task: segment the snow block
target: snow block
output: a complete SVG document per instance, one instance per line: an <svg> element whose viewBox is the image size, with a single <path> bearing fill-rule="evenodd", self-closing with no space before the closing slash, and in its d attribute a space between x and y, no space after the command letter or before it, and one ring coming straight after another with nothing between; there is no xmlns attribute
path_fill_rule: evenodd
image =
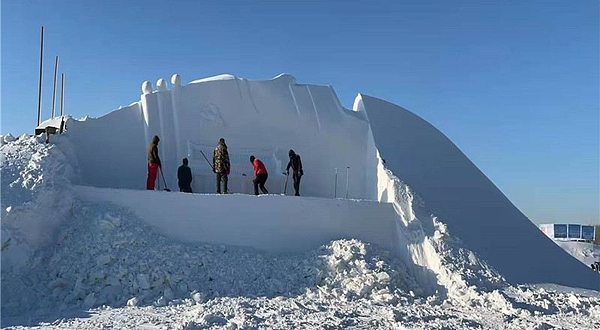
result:
<svg viewBox="0 0 600 330"><path fill-rule="evenodd" d="M356 238L379 246L393 253L399 252L398 237L396 230L396 215L392 204L365 201L272 195L257 196L236 194L230 195L190 194L174 192L147 191L76 186L75 193L82 200L95 202L104 201L128 208L143 221L152 226L160 233L182 242L224 244L251 247L264 251L276 253L302 253L316 248L333 240L345 238Z"/></svg>
<svg viewBox="0 0 600 330"><path fill-rule="evenodd" d="M596 290L600 290L600 276L573 258L550 240L510 202L508 198L442 133L429 123L406 109L385 101L360 94L354 108L365 110L371 126L374 142L387 168L400 178L423 198L425 207L447 224L451 233L462 240L467 248L478 253L492 265L512 283L553 283Z"/></svg>
<svg viewBox="0 0 600 330"><path fill-rule="evenodd" d="M284 74L267 81L252 81L228 75L204 78L176 88L181 79L176 75L172 76L173 89L152 91L152 83L143 83L141 99L135 105L119 109L94 120L81 121L70 120L66 135L73 143L83 175L78 184L88 186L139 189L145 189L147 163L146 150L154 135L159 135L161 140L159 147L165 178L171 189L177 184L176 174L183 157L188 157L194 178L192 185L194 192L211 193L215 191L214 176L211 169L199 152L192 154L189 145L195 145L210 159L220 137L226 139L232 163L231 192L251 192L243 187L250 179L252 167L248 159L253 154L265 161L269 174L268 189L278 193L282 192L285 178L282 174L289 160L288 150L293 149L302 157L305 175L302 179L301 193L306 196L334 197L335 168L339 168L338 193L345 191L345 168L350 167L349 197L375 200L376 196L369 194L364 170L369 128L364 118L347 109L343 109L331 87L312 85L298 85L292 76Z"/></svg>

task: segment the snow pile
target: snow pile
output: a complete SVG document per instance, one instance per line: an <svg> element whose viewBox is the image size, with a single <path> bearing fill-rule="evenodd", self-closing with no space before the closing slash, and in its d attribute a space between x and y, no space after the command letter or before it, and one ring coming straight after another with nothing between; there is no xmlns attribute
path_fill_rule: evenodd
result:
<svg viewBox="0 0 600 330"><path fill-rule="evenodd" d="M484 303L490 297L486 292L500 288L506 284L505 279L485 261L478 257L476 253L466 248L462 242L450 235L448 227L426 209L424 201L411 190L407 185L385 168L379 157L379 189L381 193L380 200L393 203L400 218L398 229L399 234L406 243L405 258L408 258L407 263L414 264L417 270L422 266L419 279L421 287L425 290L437 290L443 292L444 296L460 304Z"/></svg>
<svg viewBox="0 0 600 330"><path fill-rule="evenodd" d="M88 308L104 305L116 307L128 305L151 305L160 306L181 302L186 299L200 302L219 297L240 296L257 297L294 296L308 293L342 300L367 299L377 303L390 303L410 294L417 286L405 267L380 249L356 240L335 241L315 251L300 255L278 256L247 249L222 245L190 245L178 243L156 233L127 210L108 204L83 203L74 205L72 218L64 223L57 235L56 243L45 249L40 249L20 271L3 273L3 290L2 313L8 315L17 315L27 312L49 313L57 309Z"/></svg>
<svg viewBox="0 0 600 330"><path fill-rule="evenodd" d="M8 142L0 146L1 188L2 254L3 270L18 266L25 262L31 252L53 241L54 231L65 218L69 215L73 198L72 189L69 179L74 176L74 171L62 149L54 145L45 145L45 136L35 137L24 135L16 139L8 138L10 133L1 139Z"/></svg>

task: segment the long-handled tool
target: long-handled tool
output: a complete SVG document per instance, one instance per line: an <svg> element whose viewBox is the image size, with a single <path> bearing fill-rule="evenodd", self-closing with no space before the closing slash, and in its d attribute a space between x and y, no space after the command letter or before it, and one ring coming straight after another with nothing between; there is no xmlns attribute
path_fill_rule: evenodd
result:
<svg viewBox="0 0 600 330"><path fill-rule="evenodd" d="M162 169L162 167L159 167L161 176L163 180L164 186L165 186L164 190L169 192L171 191L167 186L167 185Z"/></svg>
<svg viewBox="0 0 600 330"><path fill-rule="evenodd" d="M287 187L289 175L289 171L288 173L287 171L286 178L284 186L284 195L286 195L287 191Z"/></svg>
<svg viewBox="0 0 600 330"><path fill-rule="evenodd" d="M212 164L210 162L206 156L201 149L200 152L213 171L214 173L214 168Z"/></svg>

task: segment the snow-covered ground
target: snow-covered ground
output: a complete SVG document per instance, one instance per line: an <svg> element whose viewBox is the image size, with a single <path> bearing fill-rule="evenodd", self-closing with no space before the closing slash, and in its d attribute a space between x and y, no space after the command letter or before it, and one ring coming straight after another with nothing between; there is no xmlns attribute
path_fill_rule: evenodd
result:
<svg viewBox="0 0 600 330"><path fill-rule="evenodd" d="M322 167L343 165L329 162L327 153L305 157L319 165L306 167L313 197L184 195L177 192L151 192L98 187L124 188L138 183L130 178L122 187L115 183L137 168L130 163L122 173L117 166L134 158L126 152L143 147L151 125L139 128L140 139L123 140L131 143L113 152L125 158L105 166L98 178L92 172L102 167L92 158L104 156L104 148L95 155L87 150L107 122L116 136L129 134L126 128L140 121L146 101L118 110L99 120L68 121L67 133L44 142L45 136L0 136L2 251L2 328L86 329L111 328L135 329L275 328L448 329L600 329L600 292L559 286L563 281L578 287L600 289L594 285L595 274L546 239L532 224L520 222L523 215L440 133L403 110L395 110L364 95L357 99L355 111L340 108L332 88L297 85L292 76L284 75L267 82L249 82L228 76L206 79L167 92L165 82L159 83L161 92L180 96L190 86L187 104L194 105L194 94L207 89L217 96L209 110L219 114L221 128L234 135L225 101L237 108L250 105L250 116L255 116L266 107L271 96L292 116L314 115L297 127L315 127L316 140L306 141L305 150L321 136L345 135L362 143L347 142L339 153L328 156L343 162L362 155L352 166L365 167L350 194L371 201L327 199L330 175ZM495 238L476 231L502 228L522 230L512 243L524 252L509 263L511 250L493 251ZM281 170L280 145L271 145L264 154L273 156L268 168ZM539 260L524 261L532 252L546 251L557 264L548 266ZM383 115L388 111L401 116L402 127L386 127ZM219 97L229 95L222 88L240 88L240 104ZM185 134L171 136L172 145L191 145ZM331 151L337 141L335 137L318 148ZM184 114L192 110L175 101L171 104ZM250 164L241 156L237 171ZM231 140L243 143L243 131ZM217 133L204 126L206 137ZM453 166L434 158L443 155ZM556 268L556 275L538 272ZM445 178L452 170L459 171L453 178ZM208 232L195 235L204 225ZM485 210L493 204L496 214ZM80 187L73 184L88 184L96 187ZM504 227L495 225L500 218Z"/></svg>
<svg viewBox="0 0 600 330"><path fill-rule="evenodd" d="M571 241L561 241L555 240L554 242L574 257L583 263L584 265L589 266L595 262L600 262L600 246L592 243Z"/></svg>

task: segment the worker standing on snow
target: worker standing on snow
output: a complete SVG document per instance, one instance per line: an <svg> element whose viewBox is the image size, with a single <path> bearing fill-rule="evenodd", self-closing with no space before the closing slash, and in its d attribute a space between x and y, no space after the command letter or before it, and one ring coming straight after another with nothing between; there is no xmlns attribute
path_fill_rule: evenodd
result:
<svg viewBox="0 0 600 330"><path fill-rule="evenodd" d="M157 177L158 171L161 166L161 161L159 155L158 148L158 144L160 140L159 137L155 135L151 143L148 148L147 154L148 160L148 167L147 186L147 190L155 190L155 184Z"/></svg>
<svg viewBox="0 0 600 330"><path fill-rule="evenodd" d="M178 177L178 184L181 192L193 193L192 192L191 184L192 180L192 175L191 170L188 166L188 160L187 158L183 158L183 163L178 169L177 175Z"/></svg>
<svg viewBox="0 0 600 330"><path fill-rule="evenodd" d="M254 191L255 195L260 195L258 190L259 186L263 194L268 194L268 192L264 185L267 181L268 175L267 171L263 163L252 155L250 156L250 160L253 165L254 171L254 178L253 182L254 186Z"/></svg>
<svg viewBox="0 0 600 330"><path fill-rule="evenodd" d="M228 185L228 176L230 172L230 161L226 144L224 138L221 138L217 146L214 151L213 156L213 172L216 173L216 192L220 194L221 192L221 181L223 181L223 193L226 194L228 193L227 183Z"/></svg>
<svg viewBox="0 0 600 330"><path fill-rule="evenodd" d="M286 171L288 176L290 167L292 168L293 172L293 177L295 193L295 196L300 196L299 192L300 188L300 181L303 174L302 163L299 155L297 155L291 148L289 151L289 156L290 160L288 164Z"/></svg>

